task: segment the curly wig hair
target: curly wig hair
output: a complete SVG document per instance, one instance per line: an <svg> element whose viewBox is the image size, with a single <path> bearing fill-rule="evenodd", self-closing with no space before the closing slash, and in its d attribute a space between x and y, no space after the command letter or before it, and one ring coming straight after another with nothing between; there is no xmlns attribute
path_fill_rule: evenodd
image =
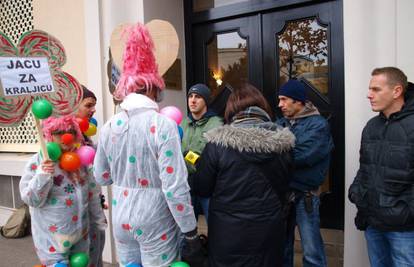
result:
<svg viewBox="0 0 414 267"><path fill-rule="evenodd" d="M67 116L57 117L50 117L46 119L42 122L42 126L44 138L48 141L52 141L54 133L55 134L61 134L66 133L68 132L73 134L77 140L82 140L82 135L81 131L79 127L79 123L73 115L65 115Z"/></svg>
<svg viewBox="0 0 414 267"><path fill-rule="evenodd" d="M158 66L154 54L154 44L147 28L143 24L138 23L126 29L124 32L128 36L123 57L122 73L114 93L114 98L119 101L122 101L129 93L145 93L154 88L162 90L165 86L164 81L158 72Z"/></svg>

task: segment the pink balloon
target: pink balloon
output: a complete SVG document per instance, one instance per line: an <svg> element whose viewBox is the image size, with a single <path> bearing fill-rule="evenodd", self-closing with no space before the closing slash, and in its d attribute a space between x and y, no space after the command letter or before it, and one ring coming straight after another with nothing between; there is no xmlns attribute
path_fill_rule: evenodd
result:
<svg viewBox="0 0 414 267"><path fill-rule="evenodd" d="M160 113L168 117L173 120L179 125L182 120L183 116L181 112L177 107L172 106L168 106L163 108L160 110Z"/></svg>
<svg viewBox="0 0 414 267"><path fill-rule="evenodd" d="M87 166L93 163L95 155L95 150L93 147L84 145L85 146L81 146L76 152L80 159L82 165Z"/></svg>

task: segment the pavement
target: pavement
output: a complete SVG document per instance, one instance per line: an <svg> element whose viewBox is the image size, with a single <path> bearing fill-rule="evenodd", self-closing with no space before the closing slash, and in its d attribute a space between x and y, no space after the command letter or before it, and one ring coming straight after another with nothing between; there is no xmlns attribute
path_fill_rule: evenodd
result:
<svg viewBox="0 0 414 267"><path fill-rule="evenodd" d="M40 264L40 263L35 252L32 237L31 235L22 238L12 239L7 239L0 235L0 267L33 267L36 265ZM200 233L207 234L207 226L205 222L205 217L200 217L198 225L198 229ZM112 264L104 263L104 267L118 267L118 264Z"/></svg>
<svg viewBox="0 0 414 267"><path fill-rule="evenodd" d="M32 267L40 263L35 252L31 235L22 238L14 239L7 239L0 235L0 267ZM104 263L104 267L116 267L119 265L109 264Z"/></svg>

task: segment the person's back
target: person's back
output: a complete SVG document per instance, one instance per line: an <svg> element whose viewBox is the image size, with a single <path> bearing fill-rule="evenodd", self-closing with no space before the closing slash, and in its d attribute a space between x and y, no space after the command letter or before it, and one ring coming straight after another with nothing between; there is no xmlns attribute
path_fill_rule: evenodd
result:
<svg viewBox="0 0 414 267"><path fill-rule="evenodd" d="M216 168L220 170L220 175L217 176L211 210L225 212L230 210L237 211L250 211L252 219L259 219L262 214L267 211L272 213L279 212L282 204L278 195L274 193L274 188L281 192L286 193L288 190L288 186L292 169L292 159L289 151L293 145L288 140L295 140L292 134L288 129L264 128L255 127L249 128L239 128L232 126L224 126L211 131L207 135L208 145L206 154L215 152L213 156L216 161ZM197 192L202 195L205 190L208 191L209 187L200 182L197 185Z"/></svg>
<svg viewBox="0 0 414 267"><path fill-rule="evenodd" d="M195 179L195 194L206 197L211 197L208 229L209 233L209 256L210 266L216 267L221 266L280 266L283 256L283 241L285 233L285 221L284 217L285 195L287 191L292 168L291 150L294 144L294 136L289 130L278 128L272 123L268 114L270 109L258 90L248 86L229 98L229 102L237 101L239 93L250 102L264 107L267 111L257 106L245 107L241 104L236 113L230 116L231 124L209 131L206 135L208 142L201 156Z"/></svg>
<svg viewBox="0 0 414 267"><path fill-rule="evenodd" d="M101 140L105 140L103 149L108 157L109 170L113 171L109 174L102 169L96 170L102 173L101 181L106 179L108 184L111 180L114 186L113 201L119 207L123 205L123 201L127 199L134 199L138 202L145 202L148 197L159 200L157 207L144 205L138 208L154 210L167 208L166 196L176 200L177 196L168 185L174 181L173 185L189 190L186 180L187 173L185 169L182 157L176 157L180 154L179 137L175 122L148 107L119 112L101 130ZM159 217L157 213L151 214L142 213L133 215L141 226L144 221L150 224ZM141 95L134 95L134 101L146 101L145 97ZM177 201L177 205L182 204L184 208L188 206L185 198L181 202ZM135 213L134 209L123 212ZM174 198L169 195L174 193Z"/></svg>
<svg viewBox="0 0 414 267"><path fill-rule="evenodd" d="M113 184L112 221L117 253L122 265L139 264L155 267L167 267L180 257L179 248L180 235L184 232L185 240L182 256L191 265L204 260L201 250L201 245L197 234L196 223L190 200L189 187L187 181L187 172L181 152L178 128L174 121L158 113L159 106L155 101L160 101L161 92L165 85L158 71L154 57L152 40L145 26L138 24L129 28L123 64L123 71L114 94L115 98L120 102L121 112L113 116L101 129L94 165L94 172L97 182L103 185Z"/></svg>
<svg viewBox="0 0 414 267"><path fill-rule="evenodd" d="M126 97L123 104L131 103L135 108L122 110L101 128L100 141L102 147L98 149L97 157L95 161L95 172L97 181L104 185L113 184L113 220L115 236L122 240L125 231L136 233L142 241L141 246L155 247L160 246L164 243L170 243L169 250L169 259L178 257L178 238L179 232L174 220L179 224L184 233L194 229L195 225L191 207L188 193L187 172L181 153L177 128L175 122L156 112L155 108L146 96L137 94L131 94ZM173 215L164 211L170 209ZM160 257L158 265L163 266ZM129 247L127 253L133 253ZM176 242L173 246L171 242ZM152 262L157 262L153 258Z"/></svg>

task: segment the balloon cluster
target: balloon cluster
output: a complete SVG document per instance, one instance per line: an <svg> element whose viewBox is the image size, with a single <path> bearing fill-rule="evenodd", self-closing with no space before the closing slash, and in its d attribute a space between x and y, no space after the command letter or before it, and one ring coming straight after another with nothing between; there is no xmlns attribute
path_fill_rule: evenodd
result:
<svg viewBox="0 0 414 267"><path fill-rule="evenodd" d="M166 106L160 110L160 114L162 114L169 118L173 120L177 123L178 130L181 140L183 137L183 129L178 125L181 123L183 116L181 112L177 107L171 106Z"/></svg>
<svg viewBox="0 0 414 267"><path fill-rule="evenodd" d="M47 142L46 147L49 157L53 161L59 161L59 164L62 169L69 172L75 171L80 168L80 165L87 166L93 163L95 152L94 148L87 146L80 146L76 152L64 152L63 154L59 144L55 142ZM45 99L35 100L32 106L32 111L35 117L39 119L46 119L52 114L53 108L50 102ZM97 128L97 121L93 118L89 119L85 118L78 120L80 130L87 136L92 136L96 134ZM61 142L66 145L72 145L75 139L73 135L69 133L61 134Z"/></svg>
<svg viewBox="0 0 414 267"><path fill-rule="evenodd" d="M80 129L83 134L89 137L95 135L97 131L97 120L94 118L87 119L86 117L81 119L79 118L77 119L79 124Z"/></svg>

